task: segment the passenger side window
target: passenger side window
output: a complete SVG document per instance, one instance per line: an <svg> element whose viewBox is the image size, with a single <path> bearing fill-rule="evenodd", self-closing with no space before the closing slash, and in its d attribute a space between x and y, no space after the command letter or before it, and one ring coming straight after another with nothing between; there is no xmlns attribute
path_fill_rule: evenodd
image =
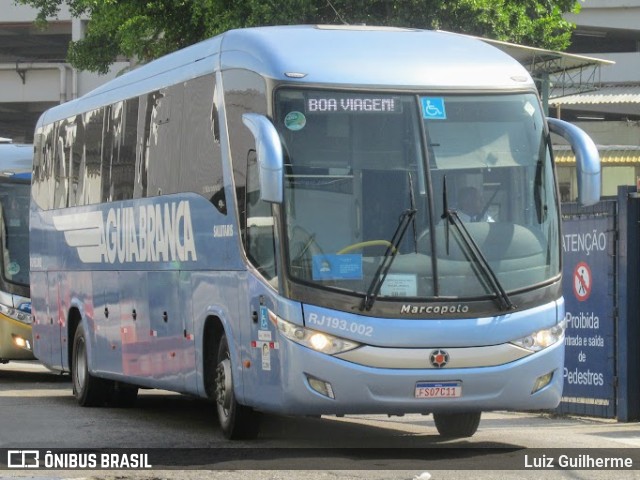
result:
<svg viewBox="0 0 640 480"><path fill-rule="evenodd" d="M242 240L246 246L246 219L248 215L245 203L247 196L247 152L255 148L255 140L249 129L243 124L242 115L246 113L256 113L267 115L266 83L262 77L252 72L244 70L228 70L223 73L224 81L224 99L230 147L238 214L239 214L238 222L241 227Z"/></svg>
<svg viewBox="0 0 640 480"><path fill-rule="evenodd" d="M100 203L102 196L102 156L103 134L104 107L84 114L85 136L85 152L84 167L80 173L81 178L79 184L80 191L78 205L87 205Z"/></svg>
<svg viewBox="0 0 640 480"><path fill-rule="evenodd" d="M77 115L75 121L75 135L70 140L71 144L70 155L70 168L69 175L70 181L68 206L73 207L78 205L82 205L82 198L81 194L84 177L81 175L84 164L84 146L85 142L84 133L84 125L82 115Z"/></svg>
<svg viewBox="0 0 640 480"><path fill-rule="evenodd" d="M135 174L138 109L139 102L137 97L124 101L121 109L114 118L114 140L111 169L111 188L113 192L113 200L127 200L133 198Z"/></svg>
<svg viewBox="0 0 640 480"><path fill-rule="evenodd" d="M59 124L58 131L58 135L55 153L55 172L54 179L55 183L53 208L66 208L68 199L70 162L71 160L76 127L73 121L64 120Z"/></svg>
<svg viewBox="0 0 640 480"><path fill-rule="evenodd" d="M180 191L179 185L180 171L184 166L181 162L184 148L183 129L183 116L184 88L182 84L178 84L159 90L153 99L154 107L150 125L147 164L147 197L171 194Z"/></svg>
<svg viewBox="0 0 640 480"><path fill-rule="evenodd" d="M42 128L38 133L35 139L35 161L33 175L33 197L40 208L47 210L52 207L53 193L53 182L55 131L55 124L50 124Z"/></svg>

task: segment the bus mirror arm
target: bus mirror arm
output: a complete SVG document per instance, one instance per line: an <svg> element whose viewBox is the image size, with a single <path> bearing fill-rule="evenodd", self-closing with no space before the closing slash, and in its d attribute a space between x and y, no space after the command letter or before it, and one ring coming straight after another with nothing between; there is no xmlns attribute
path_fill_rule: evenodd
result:
<svg viewBox="0 0 640 480"><path fill-rule="evenodd" d="M578 190L578 201L583 206L589 206L595 204L600 200L601 185L601 173L600 158L598 150L595 144L588 134L578 127L570 123L554 118L547 118L550 132L554 133L561 136L568 141L574 153L576 159Z"/></svg>
<svg viewBox="0 0 640 480"><path fill-rule="evenodd" d="M257 158L259 169L260 193L260 199L267 202L276 203L282 203L283 199L283 151L281 142L277 131L269 119L263 115L252 113L245 113L242 117L243 123L251 132L255 139Z"/></svg>

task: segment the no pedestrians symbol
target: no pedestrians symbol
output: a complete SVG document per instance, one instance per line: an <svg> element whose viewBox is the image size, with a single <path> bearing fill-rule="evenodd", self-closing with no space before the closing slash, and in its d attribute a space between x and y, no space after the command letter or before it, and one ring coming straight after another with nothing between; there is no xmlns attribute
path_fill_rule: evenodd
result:
<svg viewBox="0 0 640 480"><path fill-rule="evenodd" d="M588 265L584 262L580 262L575 267L573 275L573 290L576 297L579 301L585 301L590 295L593 282L593 279L591 271Z"/></svg>

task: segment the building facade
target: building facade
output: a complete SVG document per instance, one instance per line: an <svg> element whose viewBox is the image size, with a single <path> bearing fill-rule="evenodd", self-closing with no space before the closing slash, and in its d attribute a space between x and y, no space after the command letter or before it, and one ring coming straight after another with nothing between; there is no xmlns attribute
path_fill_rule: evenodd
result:
<svg viewBox="0 0 640 480"><path fill-rule="evenodd" d="M550 101L550 115L574 122L590 134L598 146L603 164L603 195L608 196L616 195L618 185L636 185L640 180L640 0L583 0L581 13L568 15L567 19L577 25L569 52L614 61L614 65L602 66L597 82L582 89L571 84L566 90L556 89L558 96ZM565 200L574 200L577 190L575 175L575 159L566 147L560 145L555 149L561 193Z"/></svg>
<svg viewBox="0 0 640 480"><path fill-rule="evenodd" d="M640 178L640 0L584 0L579 15L567 15L567 19L577 24L569 52L614 61L615 65L603 66L597 69L597 77L564 85L565 74L552 90L552 98L549 103L551 115L576 123L588 132L598 144L603 161L603 195L614 195L619 184L635 184ZM0 0L0 137L12 138L14 142L31 142L36 121L42 112L54 105L81 96L130 67L128 59L117 61L106 75L78 71L65 62L69 42L83 38L86 20L72 18L68 9L63 7L56 18L50 18L46 30L41 30L33 23L38 12L31 7L15 5L13 0ZM554 139L562 198L568 201L575 199L577 188L575 177L575 158L560 139ZM577 75L584 77L581 70Z"/></svg>
<svg viewBox="0 0 640 480"><path fill-rule="evenodd" d="M33 24L38 11L28 6L16 5L13 0L0 0L0 137L12 138L14 142L31 142L36 122L41 113L52 106L78 97L116 76L121 71L130 65L126 59L115 63L106 75L99 75L88 72L80 72L70 66L66 61L67 52L70 41L82 39L86 20L72 18L67 7L63 6L56 18L50 18L46 29L42 30Z"/></svg>

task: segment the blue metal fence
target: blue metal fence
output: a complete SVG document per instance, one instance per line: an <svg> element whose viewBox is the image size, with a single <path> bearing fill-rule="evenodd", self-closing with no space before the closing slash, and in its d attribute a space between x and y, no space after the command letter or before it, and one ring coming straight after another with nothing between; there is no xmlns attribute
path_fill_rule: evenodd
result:
<svg viewBox="0 0 640 480"><path fill-rule="evenodd" d="M618 404L617 417L619 421L632 421L640 419L640 197L636 187L623 186L618 189L619 244L617 261L618 271L617 280L618 316L618 326L616 347L617 351Z"/></svg>

